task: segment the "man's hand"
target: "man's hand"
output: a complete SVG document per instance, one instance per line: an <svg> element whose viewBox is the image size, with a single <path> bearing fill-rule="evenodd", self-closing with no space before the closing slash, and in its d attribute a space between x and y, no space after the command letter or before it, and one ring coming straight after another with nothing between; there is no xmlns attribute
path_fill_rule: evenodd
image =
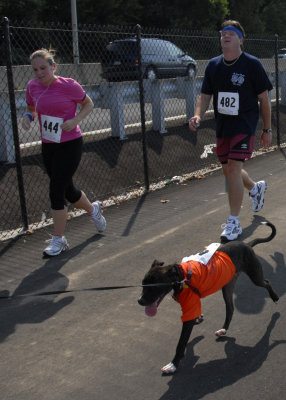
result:
<svg viewBox="0 0 286 400"><path fill-rule="evenodd" d="M196 131L197 129L200 125L200 117L196 116L194 116L190 118L189 123L189 129L192 131Z"/></svg>
<svg viewBox="0 0 286 400"><path fill-rule="evenodd" d="M265 149L269 147L272 141L272 132L262 132L259 144L263 144L264 148Z"/></svg>

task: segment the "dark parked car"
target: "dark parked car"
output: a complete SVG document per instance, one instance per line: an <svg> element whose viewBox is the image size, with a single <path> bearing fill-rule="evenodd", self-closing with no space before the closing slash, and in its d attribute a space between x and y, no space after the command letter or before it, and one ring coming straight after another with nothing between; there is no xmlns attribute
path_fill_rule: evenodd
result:
<svg viewBox="0 0 286 400"><path fill-rule="evenodd" d="M154 38L142 38L141 42L142 64L143 78L151 79L184 76L194 77L196 73L197 65L195 60L174 44L168 41ZM103 72L102 76L109 81L137 80L139 76L137 43L135 38L129 38L112 42L107 45L106 53L102 61L102 68Z"/></svg>

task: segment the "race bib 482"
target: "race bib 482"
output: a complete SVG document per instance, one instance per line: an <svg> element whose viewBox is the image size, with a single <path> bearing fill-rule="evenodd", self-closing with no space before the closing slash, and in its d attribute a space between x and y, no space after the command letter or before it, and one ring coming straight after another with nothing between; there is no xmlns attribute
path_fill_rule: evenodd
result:
<svg viewBox="0 0 286 400"><path fill-rule="evenodd" d="M239 94L236 92L219 92L218 95L218 102L217 104L218 112L222 114L231 115L238 115L239 109Z"/></svg>

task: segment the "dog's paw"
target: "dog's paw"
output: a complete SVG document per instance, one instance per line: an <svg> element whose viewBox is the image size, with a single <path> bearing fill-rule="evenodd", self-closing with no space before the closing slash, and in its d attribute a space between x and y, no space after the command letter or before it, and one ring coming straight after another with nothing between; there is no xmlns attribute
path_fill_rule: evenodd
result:
<svg viewBox="0 0 286 400"><path fill-rule="evenodd" d="M220 337L226 335L226 331L227 332L225 329L221 329L215 332L216 337L217 336Z"/></svg>
<svg viewBox="0 0 286 400"><path fill-rule="evenodd" d="M165 375L170 375L175 373L176 369L175 365L171 362L170 363L161 368L161 372Z"/></svg>

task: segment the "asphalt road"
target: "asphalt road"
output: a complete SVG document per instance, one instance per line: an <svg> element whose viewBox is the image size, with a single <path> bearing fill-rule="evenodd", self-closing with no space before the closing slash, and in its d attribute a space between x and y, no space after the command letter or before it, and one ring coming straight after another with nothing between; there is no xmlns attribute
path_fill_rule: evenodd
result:
<svg viewBox="0 0 286 400"><path fill-rule="evenodd" d="M172 359L181 328L179 305L168 295L160 306L156 317L148 318L137 302L140 292L141 279L155 258L169 263L180 260L184 256L200 251L207 245L218 240L228 212L224 181L220 170L202 179L195 179L179 185L173 184L142 197L105 209L108 226L105 234L98 234L86 215L68 222L66 235L70 244L69 251L53 259L43 259L41 253L51 227L11 241L0 243L0 296L11 294L19 296L9 300L0 300L0 348L1 352L0 375L1 400L86 400L194 400L253 399L276 400L285 398L286 317L284 312L286 304L286 270L284 257L286 228L285 218L285 153L279 151L264 154L247 162L247 169L255 180L266 179L268 183L265 206L259 214L252 213L249 199L246 192L241 215L241 222L244 230L241 239L249 242L252 238L267 236L269 231L259 223L266 218L277 226L277 236L272 242L257 246L255 250L263 265L264 273L280 296L278 306L273 303L264 289L254 287L247 277L241 275L235 290L235 314L227 336L217 340L213 332L222 326L224 318L224 307L222 296L218 293L203 300L204 323L195 327L188 346L185 359L175 376L161 377L160 368ZM134 284L133 288L99 291L80 291L85 288L113 286ZM35 292L69 289L76 292L37 297L28 295Z"/></svg>

